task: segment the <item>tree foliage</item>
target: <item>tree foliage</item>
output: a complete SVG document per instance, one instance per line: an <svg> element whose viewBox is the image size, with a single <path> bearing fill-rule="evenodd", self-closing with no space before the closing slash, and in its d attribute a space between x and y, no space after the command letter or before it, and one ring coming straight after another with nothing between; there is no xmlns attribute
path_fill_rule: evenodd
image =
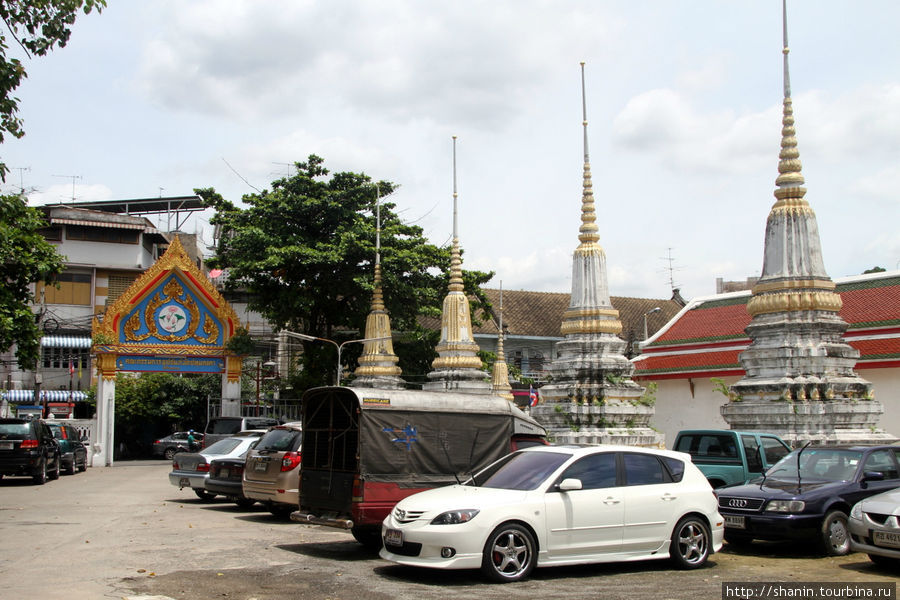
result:
<svg viewBox="0 0 900 600"><path fill-rule="evenodd" d="M116 380L116 394L115 439L124 442L127 454L132 457L149 455L153 440L177 430L195 429L204 430L207 420L207 399L212 396L218 398L221 394L221 375L197 375L181 376L169 373L144 373L137 377L119 373Z"/></svg>
<svg viewBox="0 0 900 600"><path fill-rule="evenodd" d="M0 144L7 133L19 139L24 135L22 120L17 116L19 99L11 95L28 75L20 59L7 57L10 44L7 38L8 34L28 57L47 55L55 46L64 47L70 38L72 26L79 10L87 14L96 9L99 13L106 5L106 0L46 0L36 1L0 0L0 16L6 25L7 33L0 31ZM0 179L4 180L9 168L0 161Z"/></svg>
<svg viewBox="0 0 900 600"><path fill-rule="evenodd" d="M340 342L361 337L372 299L376 235L376 183L364 173L340 172L329 175L322 158L311 154L306 162L296 162L297 174L272 182L272 190L243 196L244 209L222 198L213 188L194 190L216 213L211 222L221 228L217 249L209 264L228 270L228 287L248 291L250 308L260 313L277 329L284 329ZM439 318L448 283L449 249L428 244L420 227L404 224L394 211L394 203L381 201L381 257L384 297L394 330L405 333L395 345L405 376L421 379L434 355L435 333L421 328L420 316ZM335 348L330 344L304 342L303 367L294 383L297 390L332 382L335 365ZM476 298L472 309L482 309L488 304L479 286L489 280L492 274L471 271L463 273L467 292ZM380 181L377 185L383 198L397 188L392 182ZM351 361L361 352L361 343L345 346L347 358Z"/></svg>
<svg viewBox="0 0 900 600"><path fill-rule="evenodd" d="M27 206L25 198L21 196L0 196L0 283L0 348L4 351L17 344L16 355L20 368L33 369L40 353L40 334L32 309L32 294L28 286L38 281L53 282L64 267L63 258L57 252L55 247L47 242L38 230L46 225L42 215L37 209Z"/></svg>

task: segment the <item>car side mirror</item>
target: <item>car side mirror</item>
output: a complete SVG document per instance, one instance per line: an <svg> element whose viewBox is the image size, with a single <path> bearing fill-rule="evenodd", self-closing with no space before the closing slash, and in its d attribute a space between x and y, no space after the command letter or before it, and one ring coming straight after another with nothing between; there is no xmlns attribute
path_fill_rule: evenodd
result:
<svg viewBox="0 0 900 600"><path fill-rule="evenodd" d="M582 489L582 484L581 480L573 478L566 478L558 485L558 489L563 492L567 491L580 490Z"/></svg>
<svg viewBox="0 0 900 600"><path fill-rule="evenodd" d="M862 481L882 481L886 478L883 472L869 471L865 471L863 475Z"/></svg>

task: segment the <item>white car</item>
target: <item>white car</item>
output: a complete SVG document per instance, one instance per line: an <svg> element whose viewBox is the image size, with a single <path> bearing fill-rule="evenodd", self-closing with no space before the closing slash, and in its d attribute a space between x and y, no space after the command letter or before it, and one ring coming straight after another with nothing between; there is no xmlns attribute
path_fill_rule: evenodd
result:
<svg viewBox="0 0 900 600"><path fill-rule="evenodd" d="M703 566L711 553L721 550L725 528L710 484L685 453L621 446L543 446L524 449L509 455L481 471L464 484L428 490L402 499L383 523L381 557L398 564L447 569L480 569L490 580L507 583L527 577L534 567L665 558L670 557L679 568L691 569Z"/></svg>
<svg viewBox="0 0 900 600"><path fill-rule="evenodd" d="M872 562L885 566L900 566L900 488L874 495L855 504L851 511L848 521L848 525L851 537L850 542L850 551L867 553Z"/></svg>

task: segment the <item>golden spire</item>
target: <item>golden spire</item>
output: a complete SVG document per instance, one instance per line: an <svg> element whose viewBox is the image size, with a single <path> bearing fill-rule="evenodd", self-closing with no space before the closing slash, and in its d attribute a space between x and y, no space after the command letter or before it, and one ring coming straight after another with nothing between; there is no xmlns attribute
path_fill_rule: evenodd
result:
<svg viewBox="0 0 900 600"><path fill-rule="evenodd" d="M456 144L457 136L452 136L453 142L452 158L453 162L453 226L451 252L451 257L449 291L454 292L462 292L464 288L463 284L461 264L462 264L461 255L459 247L458 224L458 212L457 205L458 199L456 169Z"/></svg>
<svg viewBox="0 0 900 600"><path fill-rule="evenodd" d="M774 195L776 199L767 218L763 271L747 307L750 316L800 310L815 310L838 312L842 304L840 296L834 292L835 286L825 271L815 214L805 197L806 191L796 134L791 94L787 24L786 0L783 0L783 86L784 90L781 147Z"/></svg>
<svg viewBox="0 0 900 600"><path fill-rule="evenodd" d="M381 279L380 246L381 227L380 214L380 191L376 182L376 255L374 269L374 285L371 311L366 320L365 338L371 340L364 343L363 351L359 360L359 365L355 372L356 377L353 386L394 389L403 387L404 383L400 376L402 371L398 365L399 357L393 352L390 319L384 305Z"/></svg>
<svg viewBox="0 0 900 600"><path fill-rule="evenodd" d="M583 190L579 239L580 243L574 252L573 261L572 292L570 305L564 314L561 329L562 335L579 334L598 334L605 333L617 335L622 331L622 325L618 318L620 313L612 307L609 295L604 251L600 245L592 186L591 171L588 147L585 80L585 63L581 62L582 103L583 107L583 139L584 159Z"/></svg>
<svg viewBox="0 0 900 600"><path fill-rule="evenodd" d="M458 198L456 176L456 143L457 137L453 135L453 236L451 254L449 292L444 298L441 321L441 338L435 349L438 355L432 362L432 371L427 375L432 381L425 384L424 390L453 389L478 393L489 393L491 384L486 381L487 374L481 371L482 361L478 355L479 347L473 337L469 302L464 292L459 245L457 207Z"/></svg>
<svg viewBox="0 0 900 600"><path fill-rule="evenodd" d="M497 357L492 370L492 391L496 394L510 401L514 400L510 383L509 378L508 366L506 362L503 345L504 341L503 320L503 297L502 280L500 286L499 319L499 325L497 349Z"/></svg>

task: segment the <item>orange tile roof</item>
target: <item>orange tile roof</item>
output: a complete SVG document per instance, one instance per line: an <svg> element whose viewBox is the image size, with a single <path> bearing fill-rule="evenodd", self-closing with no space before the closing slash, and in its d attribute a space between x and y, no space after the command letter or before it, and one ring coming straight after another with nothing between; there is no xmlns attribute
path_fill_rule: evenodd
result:
<svg viewBox="0 0 900 600"><path fill-rule="evenodd" d="M750 339L744 331L751 320L745 305L751 297L749 293L730 294L699 301L687 308L675 321L668 324L661 335L645 348L642 355L635 361L635 378L646 379L695 376L699 375L744 374L738 359L738 353L749 345ZM843 306L840 315L849 325L844 339L861 353L858 368L895 367L900 366L900 276L891 275L886 277L865 276L840 281L835 289L841 295Z"/></svg>

